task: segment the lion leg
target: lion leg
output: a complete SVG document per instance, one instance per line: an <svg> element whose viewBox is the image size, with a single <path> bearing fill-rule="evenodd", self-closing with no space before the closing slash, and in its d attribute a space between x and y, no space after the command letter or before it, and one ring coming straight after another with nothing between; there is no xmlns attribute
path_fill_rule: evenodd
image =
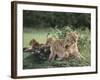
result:
<svg viewBox="0 0 100 80"><path fill-rule="evenodd" d="M53 53L52 51L49 56L49 62L51 60L54 54Z"/></svg>
<svg viewBox="0 0 100 80"><path fill-rule="evenodd" d="M69 56L69 52L67 51L65 51L65 58L68 58Z"/></svg>
<svg viewBox="0 0 100 80"><path fill-rule="evenodd" d="M55 53L52 49L51 52L49 56L49 60L50 62L54 61L54 60L56 56L56 51Z"/></svg>
<svg viewBox="0 0 100 80"><path fill-rule="evenodd" d="M50 62L53 62L56 56L56 54L53 54L53 55Z"/></svg>

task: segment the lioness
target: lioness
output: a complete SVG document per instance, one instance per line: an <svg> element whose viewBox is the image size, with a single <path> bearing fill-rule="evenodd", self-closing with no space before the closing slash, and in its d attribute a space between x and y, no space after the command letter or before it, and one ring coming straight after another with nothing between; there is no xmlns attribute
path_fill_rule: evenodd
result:
<svg viewBox="0 0 100 80"><path fill-rule="evenodd" d="M47 41L47 43L46 44L50 46L51 52L49 56L49 61L53 61L55 58L57 56L59 60L65 59L69 57L70 56L74 56L80 58L80 53L77 45L79 34L76 32L71 32L67 34L66 33L65 39L59 39L53 40L52 38L48 38Z"/></svg>
<svg viewBox="0 0 100 80"><path fill-rule="evenodd" d="M65 48L69 55L70 56L74 56L80 58L80 53L77 45L79 36L80 35L76 32L71 32L66 36L67 38L66 39L66 43Z"/></svg>

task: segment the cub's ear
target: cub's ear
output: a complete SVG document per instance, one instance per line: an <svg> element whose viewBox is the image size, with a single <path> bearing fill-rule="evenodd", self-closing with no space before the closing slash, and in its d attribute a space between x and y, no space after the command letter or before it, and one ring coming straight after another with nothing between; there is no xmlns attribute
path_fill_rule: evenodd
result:
<svg viewBox="0 0 100 80"><path fill-rule="evenodd" d="M33 44L32 43L32 40L30 40L29 45Z"/></svg>
<svg viewBox="0 0 100 80"><path fill-rule="evenodd" d="M29 43L29 45L32 45L34 43L38 43L35 39L31 39Z"/></svg>

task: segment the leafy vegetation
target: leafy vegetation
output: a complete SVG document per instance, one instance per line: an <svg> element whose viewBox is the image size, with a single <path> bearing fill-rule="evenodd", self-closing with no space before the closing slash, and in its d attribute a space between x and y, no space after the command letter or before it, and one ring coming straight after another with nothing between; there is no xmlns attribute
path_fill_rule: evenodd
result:
<svg viewBox="0 0 100 80"><path fill-rule="evenodd" d="M90 40L90 32L88 28L87 27L84 31L80 29L78 29L74 30L67 26L67 28L65 27L67 29L62 29L62 30L55 28L57 29L52 29L50 28L42 30L41 29L37 31L35 30L37 29L26 29L28 28L24 29L27 30L25 29L29 30L29 32L25 31L24 30L24 46L28 46L29 39L30 40L33 38L35 38L38 42L43 43L47 42L46 41L46 36L49 30L49 33L50 31L52 35L60 36L59 37L59 38L63 38L63 37L65 33L65 32L76 31L80 34L78 44L79 50L81 54L81 55L85 57L85 59L79 59L71 57L65 60L61 61L56 60L50 64L50 63L47 62L49 61L36 61L32 54L28 53L24 53L24 61L22 62L24 62L23 66L24 64L23 68L26 69L41 68L49 68L54 67L52 68L57 67L68 67L83 66L89 66L91 64L90 59L90 43L91 45Z"/></svg>
<svg viewBox="0 0 100 80"><path fill-rule="evenodd" d="M63 67L67 67L90 66L91 64L91 47L91 35L90 31L91 15L88 13L75 13L63 12L59 12L37 11L23 10L23 46L26 47L27 47L29 42L32 38L36 39L39 43L45 43L47 38L47 34L49 33L53 36L63 39L64 38L66 33L68 33L72 31L75 31L79 33L79 37L78 44L79 50L81 54L81 55L85 57L85 59L80 59L74 58L72 57L62 61L54 60L55 61L50 64L48 61L39 61L31 54L27 52L26 54L24 51L23 56L23 68L26 69L42 68L46 68Z"/></svg>
<svg viewBox="0 0 100 80"><path fill-rule="evenodd" d="M59 26L57 27L61 28L65 26L72 26L74 28L81 28L79 27L84 28L88 27L90 30L90 22L91 18L89 13L78 13L64 12L52 12L48 11L50 12L46 11L35 11L27 10L23 10L23 14L24 12L23 17L24 15L23 20L23 25L27 27L33 27L37 28L35 27L45 28L50 27L54 28L55 26Z"/></svg>

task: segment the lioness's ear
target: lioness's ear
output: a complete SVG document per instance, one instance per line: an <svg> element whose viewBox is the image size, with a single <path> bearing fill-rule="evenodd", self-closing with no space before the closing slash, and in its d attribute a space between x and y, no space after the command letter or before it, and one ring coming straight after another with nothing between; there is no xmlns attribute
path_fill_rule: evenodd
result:
<svg viewBox="0 0 100 80"><path fill-rule="evenodd" d="M47 33L47 38L49 38L50 33Z"/></svg>
<svg viewBox="0 0 100 80"><path fill-rule="evenodd" d="M77 35L79 35L79 33L77 31L73 32Z"/></svg>

